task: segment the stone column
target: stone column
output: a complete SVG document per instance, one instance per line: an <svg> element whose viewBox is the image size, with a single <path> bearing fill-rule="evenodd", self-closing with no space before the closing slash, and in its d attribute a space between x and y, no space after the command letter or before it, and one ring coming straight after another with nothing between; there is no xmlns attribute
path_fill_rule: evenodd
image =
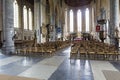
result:
<svg viewBox="0 0 120 80"><path fill-rule="evenodd" d="M118 26L119 28L119 0L110 0L110 26L109 31L110 29L110 35L109 33L110 37L110 42L111 44L115 44L116 43L115 36L115 30Z"/></svg>
<svg viewBox="0 0 120 80"><path fill-rule="evenodd" d="M27 30L29 30L29 8L27 6Z"/></svg>
<svg viewBox="0 0 120 80"><path fill-rule="evenodd" d="M2 0L0 0L0 30L2 30L2 11L3 13L2 8Z"/></svg>
<svg viewBox="0 0 120 80"><path fill-rule="evenodd" d="M21 37L21 40L24 40L24 31L23 18L23 7L22 3L20 3L18 4L19 10L19 26L21 31L20 32L21 36L20 34Z"/></svg>
<svg viewBox="0 0 120 80"><path fill-rule="evenodd" d="M92 22L93 21L92 14L92 7L90 7L89 10L89 25L90 33L91 33L93 29Z"/></svg>
<svg viewBox="0 0 120 80"><path fill-rule="evenodd" d="M37 42L38 43L42 42L41 41L41 31L40 33L41 29L40 31L41 23L41 4L40 0L34 0L34 23L35 31Z"/></svg>
<svg viewBox="0 0 120 80"><path fill-rule="evenodd" d="M50 40L51 41L55 41L56 40L56 36L55 23L55 18L54 9L51 16L51 28L50 35L51 33Z"/></svg>
<svg viewBox="0 0 120 80"><path fill-rule="evenodd" d="M0 40L2 43L3 39L3 35L2 28L3 24L2 17L3 12L2 9L3 11L2 6L2 0L0 0Z"/></svg>
<svg viewBox="0 0 120 80"><path fill-rule="evenodd" d="M15 0L3 0L3 48L2 49L4 54L10 54L14 53L15 50L14 46L14 42L13 38L14 34L14 30L13 19L14 19L13 14L13 1Z"/></svg>
<svg viewBox="0 0 120 80"><path fill-rule="evenodd" d="M85 9L82 9L82 32L86 32L86 27L85 14Z"/></svg>
<svg viewBox="0 0 120 80"><path fill-rule="evenodd" d="M67 10L67 31L69 35L70 32L70 10Z"/></svg>
<svg viewBox="0 0 120 80"><path fill-rule="evenodd" d="M73 25L74 29L74 32L78 33L76 32L78 32L77 25L77 10L76 9L74 10L73 11L74 18L73 16L74 20L73 21L74 23L74 27Z"/></svg>
<svg viewBox="0 0 120 80"><path fill-rule="evenodd" d="M96 28L95 29L96 26L94 21L96 20L94 20L95 18L94 14L95 16L94 11L94 7L91 7L91 13L92 21L91 19L92 23L92 26L91 24L92 29L92 33L95 38Z"/></svg>

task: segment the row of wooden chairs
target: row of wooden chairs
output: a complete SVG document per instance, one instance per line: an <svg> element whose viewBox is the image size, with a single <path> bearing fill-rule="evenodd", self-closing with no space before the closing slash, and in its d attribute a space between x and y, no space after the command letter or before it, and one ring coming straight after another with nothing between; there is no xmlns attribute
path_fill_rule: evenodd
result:
<svg viewBox="0 0 120 80"><path fill-rule="evenodd" d="M53 42L49 42L40 44L37 44L37 46L27 46L26 48L26 46L22 48L16 49L16 54L19 55L27 55L25 56L30 55L39 55L37 54L42 55L46 54L49 55L53 55L56 51L64 48L70 45L70 42L68 41L57 41Z"/></svg>
<svg viewBox="0 0 120 80"><path fill-rule="evenodd" d="M81 41L73 44L75 45L71 47L71 56L70 57L80 58L89 59L95 59L110 60L118 60L119 58L119 51L114 47L116 46L104 43L92 41Z"/></svg>
<svg viewBox="0 0 120 80"><path fill-rule="evenodd" d="M17 49L16 54L19 55L26 55L24 56L31 55L35 55L39 54L40 55L44 55L46 53L49 55L50 55L54 54L55 50L55 49L43 47L25 47L27 48ZM48 54L48 53L49 53L50 54Z"/></svg>

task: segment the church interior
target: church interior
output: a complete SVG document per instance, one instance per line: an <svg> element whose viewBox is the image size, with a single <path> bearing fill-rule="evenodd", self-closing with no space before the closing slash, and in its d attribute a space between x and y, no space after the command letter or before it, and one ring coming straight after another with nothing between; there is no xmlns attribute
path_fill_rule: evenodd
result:
<svg viewBox="0 0 120 80"><path fill-rule="evenodd" d="M3 80L120 80L120 55L119 51L120 35L119 30L120 32L120 18L119 20L120 12L120 0L0 0L0 79Z"/></svg>

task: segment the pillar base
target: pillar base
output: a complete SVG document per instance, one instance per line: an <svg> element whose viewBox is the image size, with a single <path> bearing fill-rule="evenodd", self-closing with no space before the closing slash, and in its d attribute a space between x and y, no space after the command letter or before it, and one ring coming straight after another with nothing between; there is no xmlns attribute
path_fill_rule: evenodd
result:
<svg viewBox="0 0 120 80"><path fill-rule="evenodd" d="M8 47L3 47L2 49L2 53L8 55L15 54L15 50L14 46L6 46Z"/></svg>

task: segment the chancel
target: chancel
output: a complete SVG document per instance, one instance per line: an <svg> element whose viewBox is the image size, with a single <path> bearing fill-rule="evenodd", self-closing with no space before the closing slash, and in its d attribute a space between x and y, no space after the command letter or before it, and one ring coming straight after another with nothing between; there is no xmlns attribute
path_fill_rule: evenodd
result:
<svg viewBox="0 0 120 80"><path fill-rule="evenodd" d="M119 20L120 12L120 4L119 0L0 0L0 80L119 80L120 72L120 55L119 50L120 36L120 18Z"/></svg>

